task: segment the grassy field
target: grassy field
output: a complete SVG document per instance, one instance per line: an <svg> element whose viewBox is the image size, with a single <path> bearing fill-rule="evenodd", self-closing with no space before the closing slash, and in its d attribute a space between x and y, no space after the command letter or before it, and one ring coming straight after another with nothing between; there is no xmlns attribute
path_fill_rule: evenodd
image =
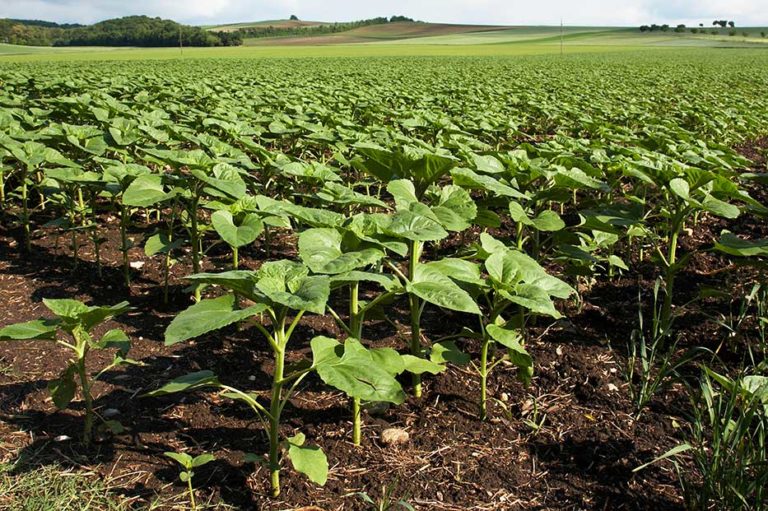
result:
<svg viewBox="0 0 768 511"><path fill-rule="evenodd" d="M264 21L244 22L228 24L203 26L203 28L213 31L223 31L227 32L245 28L262 28L270 26L276 28L292 28L309 27L332 24L328 22L296 20L262 20Z"/></svg>
<svg viewBox="0 0 768 511"><path fill-rule="evenodd" d="M550 26L526 27L511 27L417 23L392 23L363 27L342 33L304 37L286 37L255 39L247 39L243 47L209 48L134 48L73 47L67 48L20 46L0 44L0 62L23 61L114 60L202 58L337 57L420 56L505 56L548 54L559 54L561 42L560 27ZM765 27L740 28L736 30L736 35L730 36L728 30L721 30L715 35L708 33L702 34L666 32L642 33L633 28L601 27L565 27L562 39L563 50L566 54L695 47L739 47L768 48L768 40L759 34L768 31ZM265 22L222 25L214 28L219 29L270 24L274 22ZM273 23L317 23L277 20Z"/></svg>

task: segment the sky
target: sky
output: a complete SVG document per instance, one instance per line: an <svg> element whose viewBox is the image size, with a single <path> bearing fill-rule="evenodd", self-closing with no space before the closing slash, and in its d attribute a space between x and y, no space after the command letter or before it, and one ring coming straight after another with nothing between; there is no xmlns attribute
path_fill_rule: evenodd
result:
<svg viewBox="0 0 768 511"><path fill-rule="evenodd" d="M629 26L654 23L675 25L681 23L693 26L703 23L709 27L714 19L734 20L737 26L768 26L768 0L385 0L19 0L0 0L0 18L40 19L59 22L91 23L105 19L138 14L173 19L183 23L201 25L286 18L293 14L304 20L319 21L348 21L381 16L402 15L424 21L450 23L517 25L559 25L561 17L566 25Z"/></svg>

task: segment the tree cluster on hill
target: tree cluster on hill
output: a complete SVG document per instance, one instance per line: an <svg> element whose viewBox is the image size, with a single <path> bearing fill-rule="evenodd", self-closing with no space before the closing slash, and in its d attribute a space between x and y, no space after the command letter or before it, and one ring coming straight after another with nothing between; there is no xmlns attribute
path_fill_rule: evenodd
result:
<svg viewBox="0 0 768 511"><path fill-rule="evenodd" d="M259 38L278 37L301 36L324 35L348 31L357 28L368 26L400 22L415 22L414 19L404 16L393 16L389 18L385 17L380 17L349 22L343 22L309 26L287 27L277 27L270 25L266 25L247 27L237 29L234 33L238 33L244 38Z"/></svg>
<svg viewBox="0 0 768 511"><path fill-rule="evenodd" d="M642 32L648 32L661 31L666 32L670 30L670 26L666 24L662 25L652 24L650 25L641 25L638 29ZM722 28L730 27L731 29L735 28L735 22L726 20L714 20L712 23L713 26L718 26ZM699 23L699 28L694 27L689 29L693 33L705 33L703 23ZM680 24L674 28L674 32L681 33L686 31L686 25ZM714 36L720 33L716 31L711 32ZM731 35L735 35L735 31L731 30ZM745 37L749 34L745 33Z"/></svg>
<svg viewBox="0 0 768 511"><path fill-rule="evenodd" d="M5 19L0 21L0 42L23 45L50 46L132 46L147 47L190 46L233 46L242 44L242 36L238 33L212 32L196 27L179 24L173 21L143 16L132 16L104 21L88 26L71 26L51 24L52 26L35 21L31 22Z"/></svg>

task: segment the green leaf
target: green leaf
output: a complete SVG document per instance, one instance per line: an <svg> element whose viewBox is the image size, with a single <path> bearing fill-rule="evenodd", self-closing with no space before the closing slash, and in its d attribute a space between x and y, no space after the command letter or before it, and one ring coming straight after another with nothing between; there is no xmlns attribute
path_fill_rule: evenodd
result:
<svg viewBox="0 0 768 511"><path fill-rule="evenodd" d="M730 255L744 257L768 256L768 239L753 240L755 241L742 239L730 232L725 231L721 236L720 240L715 243L715 248L720 251Z"/></svg>
<svg viewBox="0 0 768 511"><path fill-rule="evenodd" d="M192 461L192 467L194 468L202 466L210 462L215 460L215 456L211 454L205 453L195 457Z"/></svg>
<svg viewBox="0 0 768 511"><path fill-rule="evenodd" d="M146 397L156 397L181 392L189 391L210 386L216 387L220 386L220 382L214 373L208 370L204 370L184 375L173 380L157 390L145 394Z"/></svg>
<svg viewBox="0 0 768 511"><path fill-rule="evenodd" d="M125 357L130 350L131 344L129 337L120 329L112 329L105 333L101 338L99 342L96 346L99 349L117 348L121 356Z"/></svg>
<svg viewBox="0 0 768 511"><path fill-rule="evenodd" d="M702 202L702 207L707 211L719 217L730 219L738 218L740 214L740 209L736 206L723 201L709 195L706 195Z"/></svg>
<svg viewBox="0 0 768 511"><path fill-rule="evenodd" d="M440 260L426 263L430 268L436 269L444 275L455 281L481 286L486 282L481 278L480 271L480 267L474 263L463 259L453 258L445 258Z"/></svg>
<svg viewBox="0 0 768 511"><path fill-rule="evenodd" d="M412 182L406 179L398 179L389 182L386 188L389 193L393 196L395 203L397 209L408 209L411 203L419 202L418 201L415 188Z"/></svg>
<svg viewBox="0 0 768 511"><path fill-rule="evenodd" d="M144 251L149 258L159 253L166 254L171 252L176 249L180 248L184 243L182 239L178 239L170 241L166 233L158 233L146 239L148 240L145 242Z"/></svg>
<svg viewBox="0 0 768 511"><path fill-rule="evenodd" d="M669 183L669 187L672 192L679 197L687 201L690 200L690 187L688 183L685 179L679 178L673 178Z"/></svg>
<svg viewBox="0 0 768 511"><path fill-rule="evenodd" d="M334 340L323 337L317 337L310 342L313 353L313 363L320 378L327 384L342 391L349 396L366 401L387 402L398 404L402 403L405 398L404 392L392 373L381 367L378 363L383 359L388 361L392 354L386 353L378 353L375 358L358 340L349 338L342 344Z"/></svg>
<svg viewBox="0 0 768 511"><path fill-rule="evenodd" d="M477 214L477 206L467 190L453 185L442 187L440 194L438 205L431 209L441 224L447 231L458 232L468 229L471 225L471 221L474 220Z"/></svg>
<svg viewBox="0 0 768 511"><path fill-rule="evenodd" d="M45 299L44 297L43 302L49 310L61 318L76 319L89 310L88 306L79 301L71 299Z"/></svg>
<svg viewBox="0 0 768 511"><path fill-rule="evenodd" d="M178 314L165 331L165 345L170 345L200 336L209 332L220 329L231 324L241 321L262 312L267 308L264 304L259 304L243 309L236 308L237 302L235 295L228 294L214 299L204 299Z"/></svg>
<svg viewBox="0 0 768 511"><path fill-rule="evenodd" d="M288 446L288 455L295 470L306 475L313 482L322 486L326 483L328 472L328 463L325 453L317 446L305 446L305 434L299 433L294 436L286 439Z"/></svg>
<svg viewBox="0 0 768 511"><path fill-rule="evenodd" d="M526 196L514 188L492 177L478 174L468 169L460 168L451 170L451 174L454 184L466 188L484 190L498 196L512 198L525 199Z"/></svg>
<svg viewBox="0 0 768 511"><path fill-rule="evenodd" d="M59 324L59 320L43 319L10 325L0 329L0 340L55 340L55 335Z"/></svg>
<svg viewBox="0 0 768 511"><path fill-rule="evenodd" d="M406 285L406 290L411 293L428 302L443 308L473 314L481 314L479 307L471 296L438 269L427 264L416 265L416 270L411 282Z"/></svg>
<svg viewBox="0 0 768 511"><path fill-rule="evenodd" d="M245 214L238 224L235 223L235 219L229 211L224 210L220 210L213 213L211 217L211 222L215 230L224 241L232 247L238 248L249 244L255 241L262 232L264 227L260 218L255 214Z"/></svg>
<svg viewBox="0 0 768 511"><path fill-rule="evenodd" d="M461 351L453 341L443 341L432 346L430 353L430 360L437 364L444 364L449 362L461 366L469 364L471 359L470 355Z"/></svg>
<svg viewBox="0 0 768 511"><path fill-rule="evenodd" d="M435 375L445 370L445 366L432 361L411 355L402 355L403 361L405 366L405 370L414 374L418 374L429 373Z"/></svg>
<svg viewBox="0 0 768 511"><path fill-rule="evenodd" d="M424 205L417 203L413 203L417 211L407 210L401 210L392 215L388 224L384 229L386 234L400 238L415 241L436 241L446 238L448 234L432 211ZM417 208L421 206L424 208Z"/></svg>
<svg viewBox="0 0 768 511"><path fill-rule="evenodd" d="M185 453L165 452L164 455L174 460L187 470L192 468L192 462L193 458L189 455Z"/></svg>
<svg viewBox="0 0 768 511"><path fill-rule="evenodd" d="M124 205L136 207L149 207L163 201L169 197L164 188L162 175L152 174L150 175L142 175L138 177L128 186L123 195L122 201Z"/></svg>
<svg viewBox="0 0 768 511"><path fill-rule="evenodd" d="M565 224L564 222L557 213L551 210L545 210L538 215L532 222L535 228L540 231L551 232L558 231L564 228Z"/></svg>
<svg viewBox="0 0 768 511"><path fill-rule="evenodd" d="M74 364L70 364L62 373L60 377L48 383L48 390L56 407L60 409L65 409L74 398L77 386L75 381L76 367Z"/></svg>
<svg viewBox="0 0 768 511"><path fill-rule="evenodd" d="M384 257L384 252L377 248L368 248L345 251L343 245L343 236L338 230L329 228L315 228L302 232L299 238L299 254L303 262L315 273L337 274L349 272L375 263Z"/></svg>
<svg viewBox="0 0 768 511"><path fill-rule="evenodd" d="M257 282L257 286L271 301L297 311L303 310L317 314L324 314L326 304L330 294L330 279L325 276L313 276L302 279L295 291L278 291L268 287L263 286L261 281Z"/></svg>

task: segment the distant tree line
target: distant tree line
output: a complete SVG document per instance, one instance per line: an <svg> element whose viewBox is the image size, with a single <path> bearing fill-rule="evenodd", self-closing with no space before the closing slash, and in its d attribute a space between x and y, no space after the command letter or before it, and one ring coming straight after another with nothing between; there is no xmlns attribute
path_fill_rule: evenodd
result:
<svg viewBox="0 0 768 511"><path fill-rule="evenodd" d="M48 46L127 46L150 47L189 46L234 46L242 44L242 36L236 32L219 32L207 31L201 28L178 24L174 21L144 16L130 16L122 18L108 20L87 26L69 26L46 22L4 19L0 21L0 42L23 45Z"/></svg>
<svg viewBox="0 0 768 511"><path fill-rule="evenodd" d="M641 25L638 29L642 32L650 32L659 31L666 32L670 30L670 26L667 24L660 25L654 24L649 25ZM711 26L718 26L722 28L730 27L731 29L735 28L735 22L726 20L714 20ZM692 33L705 32L703 23L699 23L699 28L693 27L690 29ZM678 24L673 30L676 32L685 32L688 28L683 24ZM715 34L720 32L711 32Z"/></svg>
<svg viewBox="0 0 768 511"><path fill-rule="evenodd" d="M658 31L665 32L672 30L677 33L689 31L695 34L697 33L706 34L708 29L705 29L703 23L699 23L698 27L692 27L688 28L683 24L678 24L673 30L668 24L660 25L655 24L647 25L641 25L638 29L642 32L653 32ZM733 36L737 34L734 21L722 20L714 20L711 25L718 28L710 30L710 34L715 35L723 35L719 29L723 29L729 27L728 35ZM743 30L740 34L744 37L749 37L749 32ZM765 31L761 31L759 35L765 39L768 35Z"/></svg>
<svg viewBox="0 0 768 511"><path fill-rule="evenodd" d="M384 17L380 17L355 21L306 26L288 27L277 27L270 25L255 26L240 28L230 33L238 33L244 38L257 38L280 37L322 35L343 32L357 28L368 26L399 22L415 22L414 19L404 16L391 16L390 18ZM293 15L291 19L298 18Z"/></svg>

